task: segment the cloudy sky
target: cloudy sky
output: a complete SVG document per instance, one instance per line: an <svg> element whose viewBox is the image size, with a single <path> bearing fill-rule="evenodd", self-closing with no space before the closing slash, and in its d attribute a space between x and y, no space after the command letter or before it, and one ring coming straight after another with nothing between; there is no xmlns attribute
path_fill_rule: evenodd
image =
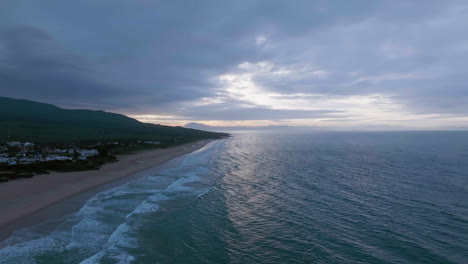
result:
<svg viewBox="0 0 468 264"><path fill-rule="evenodd" d="M196 122L214 125L268 125L273 124L319 126L400 126L421 128L468 127L468 0L373 1L296 0L292 1L259 0L231 1L210 0L165 1L157 0L86 0L74 1L52 0L3 0L0 4L0 96L28 99L55 104L67 108L85 108L119 112L147 122L175 125Z"/></svg>

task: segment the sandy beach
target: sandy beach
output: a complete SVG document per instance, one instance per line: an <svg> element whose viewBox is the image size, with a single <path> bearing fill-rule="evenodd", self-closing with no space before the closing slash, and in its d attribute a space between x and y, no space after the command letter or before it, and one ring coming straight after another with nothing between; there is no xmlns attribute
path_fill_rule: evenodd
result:
<svg viewBox="0 0 468 264"><path fill-rule="evenodd" d="M126 177L143 170L156 166L174 158L187 154L201 148L213 140L204 140L193 143L190 143L166 149L159 149L141 152L135 154L118 156L118 162L103 165L99 170L89 171L59 173L55 172L48 174L38 175L31 178L12 181L0 184L0 229L18 219L36 212L53 204L59 202L83 192L97 187Z"/></svg>

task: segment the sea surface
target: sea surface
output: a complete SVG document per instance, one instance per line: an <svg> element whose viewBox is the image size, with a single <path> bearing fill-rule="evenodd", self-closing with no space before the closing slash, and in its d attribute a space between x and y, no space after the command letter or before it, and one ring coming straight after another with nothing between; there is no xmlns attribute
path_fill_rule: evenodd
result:
<svg viewBox="0 0 468 264"><path fill-rule="evenodd" d="M97 194L85 203L80 210L62 219L58 225L47 231L35 228L15 234L0 249L0 263L26 264L31 263L104 263L288 263L457 263L468 264L468 132L319 132L304 134L258 133L250 132L237 134L228 139L213 142L201 149L182 158L174 165Z"/></svg>

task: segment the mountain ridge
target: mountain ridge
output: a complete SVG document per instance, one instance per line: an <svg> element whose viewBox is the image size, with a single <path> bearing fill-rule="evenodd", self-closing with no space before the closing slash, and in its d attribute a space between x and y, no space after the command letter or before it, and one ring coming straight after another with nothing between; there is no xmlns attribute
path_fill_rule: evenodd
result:
<svg viewBox="0 0 468 264"><path fill-rule="evenodd" d="M4 97L0 97L0 141L14 141L56 142L71 141L102 140L115 140L138 139L158 140L172 138L183 138L189 140L220 137L225 135L216 133L180 127L174 127L145 123L139 121L121 114L113 113L100 110L74 109L64 109L53 105L29 100Z"/></svg>

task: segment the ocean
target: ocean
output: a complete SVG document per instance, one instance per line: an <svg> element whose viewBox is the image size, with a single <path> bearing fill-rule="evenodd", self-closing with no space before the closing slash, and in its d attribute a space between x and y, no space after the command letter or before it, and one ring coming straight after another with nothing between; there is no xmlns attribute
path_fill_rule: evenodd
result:
<svg viewBox="0 0 468 264"><path fill-rule="evenodd" d="M84 203L80 210L56 221L53 228L31 228L17 232L0 247L0 263L28 264L79 263L83 264L100 263L243 263L325 263L468 263L468 132L353 132L269 133L244 132L235 134L231 138L213 142L195 152L180 158L164 168L98 193Z"/></svg>

